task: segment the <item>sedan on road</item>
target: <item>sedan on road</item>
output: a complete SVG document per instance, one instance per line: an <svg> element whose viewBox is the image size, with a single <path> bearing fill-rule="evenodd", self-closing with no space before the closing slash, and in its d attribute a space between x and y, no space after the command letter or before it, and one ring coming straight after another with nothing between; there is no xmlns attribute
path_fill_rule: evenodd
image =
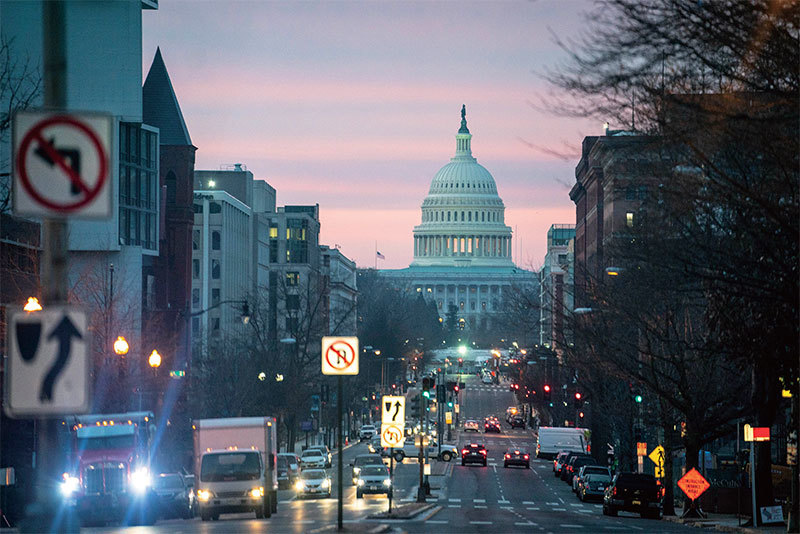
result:
<svg viewBox="0 0 800 534"><path fill-rule="evenodd" d="M192 516L192 503L191 492L182 475L178 473L163 473L153 480L153 488L158 500L158 507L161 518L178 518L187 519Z"/></svg>
<svg viewBox="0 0 800 534"><path fill-rule="evenodd" d="M516 428L520 428L525 429L526 425L525 423L525 419L521 416L517 415L518 416L514 416L510 419L509 423L512 429Z"/></svg>
<svg viewBox="0 0 800 534"><path fill-rule="evenodd" d="M530 466L530 455L526 451L518 449L508 449L504 455L504 467L507 468L512 465L522 466L529 470Z"/></svg>
<svg viewBox="0 0 800 534"><path fill-rule="evenodd" d="M472 420L467 420L464 424L464 431L467 432L479 432L479 425L478 421Z"/></svg>
<svg viewBox="0 0 800 534"><path fill-rule="evenodd" d="M384 467L385 465L381 456L377 454L368 454L366 455L358 455L351 464L352 470L352 478L353 484L357 484L358 477L362 469L367 466L379 466Z"/></svg>
<svg viewBox="0 0 800 534"><path fill-rule="evenodd" d="M361 499L364 494L386 494L387 497L392 495L391 481L388 469L384 466L369 465L360 470L356 483L356 498Z"/></svg>
<svg viewBox="0 0 800 534"><path fill-rule="evenodd" d="M331 496L331 479L325 470L321 469L309 469L302 471L298 479L295 484L295 488L298 498L314 495L323 495L329 497Z"/></svg>
<svg viewBox="0 0 800 534"><path fill-rule="evenodd" d="M499 421L489 420L484 423L484 432L487 433L493 432L494 433L501 433L501 427Z"/></svg>
<svg viewBox="0 0 800 534"><path fill-rule="evenodd" d="M313 450L315 449L320 451L323 456L326 460L325 467L332 467L332 454L326 445L315 445L310 447L306 450Z"/></svg>
<svg viewBox="0 0 800 534"><path fill-rule="evenodd" d="M320 450L316 449L307 449L301 454L300 461L300 466L301 470L314 469L324 469L327 463L326 458Z"/></svg>
<svg viewBox="0 0 800 534"><path fill-rule="evenodd" d="M369 439L378 433L374 425L363 425L359 431L359 435L360 441L364 441Z"/></svg>
<svg viewBox="0 0 800 534"><path fill-rule="evenodd" d="M483 445L472 443L464 447L461 452L461 463L463 467L469 463L479 463L486 467L487 465L487 450Z"/></svg>

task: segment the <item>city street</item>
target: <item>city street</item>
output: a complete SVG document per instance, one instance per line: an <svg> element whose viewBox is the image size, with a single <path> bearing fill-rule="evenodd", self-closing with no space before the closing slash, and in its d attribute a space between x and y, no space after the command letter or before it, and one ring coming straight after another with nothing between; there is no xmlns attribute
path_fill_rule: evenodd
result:
<svg viewBox="0 0 800 534"><path fill-rule="evenodd" d="M389 524L396 532L632 532L690 532L691 527L663 521L656 522L623 512L617 517L603 517L600 503L580 503L566 484L552 476L552 461L532 460L530 470L517 467L503 468L503 454L508 447L518 448L531 452L535 450L535 434L532 430L510 429L504 420L502 434L466 433L456 432L453 442L460 446L470 443L482 443L488 450L488 466L469 465L461 466L458 460L450 462L442 476L431 476L432 494L427 500L437 506L414 520L381 521L366 519L370 515L387 510L387 498L367 496L360 500L355 498L355 488L349 483L350 463L355 456L367 452L365 442L352 445L344 450L345 470L344 526L365 522ZM198 519L161 521L152 527L135 527L136 532L308 532L337 524L336 482L332 498L297 499L292 490L280 490L279 511L267 520L257 520L250 514L223 515L218 522L202 522ZM482 384L474 375L462 375L466 386L461 395L462 419L482 419L489 415L503 416L507 407L516 403L506 383L495 385ZM406 459L403 464L394 466L395 505L402 505L416 500L418 465L415 460ZM132 530L100 528L86 531L120 532ZM336 461L334 457L333 475L335 481Z"/></svg>

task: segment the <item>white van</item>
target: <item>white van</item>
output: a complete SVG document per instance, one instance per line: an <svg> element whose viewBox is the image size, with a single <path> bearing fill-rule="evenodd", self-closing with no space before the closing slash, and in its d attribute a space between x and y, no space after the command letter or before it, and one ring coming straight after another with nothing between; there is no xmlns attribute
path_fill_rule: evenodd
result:
<svg viewBox="0 0 800 534"><path fill-rule="evenodd" d="M582 452L587 453L589 449L589 444L590 430L582 428L568 427L539 427L536 451L537 458L552 459L561 451L574 452Z"/></svg>

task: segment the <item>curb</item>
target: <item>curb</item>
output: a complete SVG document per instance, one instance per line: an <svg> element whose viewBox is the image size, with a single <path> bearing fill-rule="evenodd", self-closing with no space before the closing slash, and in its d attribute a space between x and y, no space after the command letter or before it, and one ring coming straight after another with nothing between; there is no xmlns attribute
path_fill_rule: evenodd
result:
<svg viewBox="0 0 800 534"><path fill-rule="evenodd" d="M775 525L775 529L771 527L766 529L741 526L720 524L714 519L692 519L686 520L676 516L663 516L663 520L696 528L713 529L720 532L735 532L749 534L762 534L775 531L782 532L780 525Z"/></svg>

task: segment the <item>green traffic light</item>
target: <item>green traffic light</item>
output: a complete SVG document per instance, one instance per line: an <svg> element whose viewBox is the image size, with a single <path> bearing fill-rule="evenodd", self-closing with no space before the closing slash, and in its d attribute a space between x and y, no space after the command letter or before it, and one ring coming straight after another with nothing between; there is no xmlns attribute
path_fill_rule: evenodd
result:
<svg viewBox="0 0 800 534"><path fill-rule="evenodd" d="M423 391L422 394L424 397L429 399L430 397L430 392L428 391Z"/></svg>
<svg viewBox="0 0 800 534"><path fill-rule="evenodd" d="M638 393L634 398L635 402L637 403L641 403L643 399L642 395L638 395Z"/></svg>

